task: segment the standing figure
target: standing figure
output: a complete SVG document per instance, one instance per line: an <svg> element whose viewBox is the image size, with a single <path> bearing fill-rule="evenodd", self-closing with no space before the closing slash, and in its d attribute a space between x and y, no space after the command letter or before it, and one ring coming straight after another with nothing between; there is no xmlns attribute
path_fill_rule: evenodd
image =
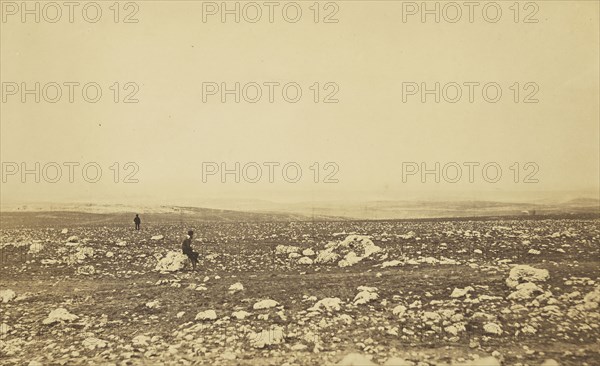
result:
<svg viewBox="0 0 600 366"><path fill-rule="evenodd" d="M193 250L191 246L192 240L194 233L192 230L190 230L186 239L183 241L182 246L182 252L187 255L187 256L192 263L193 269L195 272L198 261L198 259L199 253L194 251Z"/></svg>
<svg viewBox="0 0 600 366"><path fill-rule="evenodd" d="M140 218L138 214L137 213L134 219L135 227L136 230L140 230L141 219Z"/></svg>

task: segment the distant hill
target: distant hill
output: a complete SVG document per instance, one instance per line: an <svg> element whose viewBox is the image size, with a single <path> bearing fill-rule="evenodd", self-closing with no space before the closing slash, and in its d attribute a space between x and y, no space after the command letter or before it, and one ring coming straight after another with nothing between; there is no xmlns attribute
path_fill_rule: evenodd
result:
<svg viewBox="0 0 600 366"><path fill-rule="evenodd" d="M277 212L302 214L309 216L341 216L346 218L374 220L385 219L451 218L458 217L507 216L521 216L536 213L537 215L586 214L600 213L600 200L593 198L579 198L563 201L555 201L547 200L532 202L516 202L481 200L382 200L361 202L345 201L315 202L277 203L260 200L252 201L248 200L231 202L225 201L206 202L205 207L216 206L231 209L256 212Z"/></svg>
<svg viewBox="0 0 600 366"><path fill-rule="evenodd" d="M566 206L573 207L599 207L600 205L600 200L595 198L575 198L577 199L572 199L565 202L564 205Z"/></svg>
<svg viewBox="0 0 600 366"><path fill-rule="evenodd" d="M23 207L0 211L0 220L2 228L17 225L25 225L29 226L36 225L46 226L61 225L67 226L72 225L92 225L117 224L132 225L134 214L138 213L142 218L142 223L168 223L201 221L238 222L299 221L309 221L313 220L324 221L339 220L344 218L317 215L313 217L300 214L290 213L249 212L192 207L176 207L165 206L150 208L142 208L126 211L119 207L111 211L110 207L104 206L100 208L92 205L86 205L78 208L55 206L51 210L33 209L29 207Z"/></svg>
<svg viewBox="0 0 600 366"><path fill-rule="evenodd" d="M272 221L306 221L416 219L503 216L559 215L572 215L585 214L600 215L600 200L593 198L578 198L560 202L523 203L490 201L429 201L425 200L403 201L387 201L349 202L348 201L280 203L259 200L230 203L219 202L220 208L170 206L172 205L138 206L115 204L33 204L7 207L3 206L0 216L3 225L16 225L26 222L30 225L36 221L60 224L72 222L83 224L122 223L129 225L135 213L140 213L144 222L172 222L205 221L233 222Z"/></svg>

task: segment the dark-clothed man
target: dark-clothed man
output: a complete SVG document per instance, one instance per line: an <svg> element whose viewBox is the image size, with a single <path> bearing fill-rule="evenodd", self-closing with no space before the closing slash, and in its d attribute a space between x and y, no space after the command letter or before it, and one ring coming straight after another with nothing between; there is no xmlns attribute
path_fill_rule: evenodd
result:
<svg viewBox="0 0 600 366"><path fill-rule="evenodd" d="M138 214L137 213L134 219L135 227L136 230L140 230L141 219L140 218Z"/></svg>
<svg viewBox="0 0 600 366"><path fill-rule="evenodd" d="M191 229L189 232L188 230L188 237L183 241L182 246L182 252L187 255L187 256L192 263L193 269L195 272L197 266L199 253L194 251L193 250L191 246L192 240L194 233Z"/></svg>

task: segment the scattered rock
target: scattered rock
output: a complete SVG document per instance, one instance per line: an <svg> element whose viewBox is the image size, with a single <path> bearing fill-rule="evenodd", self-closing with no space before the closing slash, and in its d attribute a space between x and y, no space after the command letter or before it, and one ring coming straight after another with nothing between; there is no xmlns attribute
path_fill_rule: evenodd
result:
<svg viewBox="0 0 600 366"><path fill-rule="evenodd" d="M560 365L556 360L552 359L547 359L540 365L543 366L560 366Z"/></svg>
<svg viewBox="0 0 600 366"><path fill-rule="evenodd" d="M138 335L132 339L132 344L135 346L141 347L145 347L149 345L149 343L151 340L151 338L145 335Z"/></svg>
<svg viewBox="0 0 600 366"><path fill-rule="evenodd" d="M450 296L450 297L455 298L463 297L467 295L470 291L474 291L474 288L470 286L468 286L462 289L458 288L456 288L454 289Z"/></svg>
<svg viewBox="0 0 600 366"><path fill-rule="evenodd" d="M251 313L242 310L240 311L236 311L232 313L232 316L238 320L242 320L251 315Z"/></svg>
<svg viewBox="0 0 600 366"><path fill-rule="evenodd" d="M305 265L309 265L313 264L313 260L310 258L305 256L305 257L300 258L298 261L299 264Z"/></svg>
<svg viewBox="0 0 600 366"><path fill-rule="evenodd" d="M407 309L406 307L402 305L397 305L392 311L392 313L400 318L402 318L405 314Z"/></svg>
<svg viewBox="0 0 600 366"><path fill-rule="evenodd" d="M544 269L537 269L528 265L517 265L512 268L506 281L507 286L512 288L516 288L519 283L528 282L541 282L545 281L549 279L549 274L548 270Z"/></svg>
<svg viewBox="0 0 600 366"><path fill-rule="evenodd" d="M48 317L41 322L46 325L57 323L60 322L60 323L73 321L78 319L79 317L75 315L70 313L64 308L57 308L49 313Z"/></svg>
<svg viewBox="0 0 600 366"><path fill-rule="evenodd" d="M160 304L159 300L153 300L155 301L148 302L144 305L148 308L153 309L159 308Z"/></svg>
<svg viewBox="0 0 600 366"><path fill-rule="evenodd" d="M325 298L321 300L320 300L316 303L310 308L307 310L312 311L321 311L323 310L329 312L340 311L341 307L341 299L339 298Z"/></svg>
<svg viewBox="0 0 600 366"><path fill-rule="evenodd" d="M403 264L404 263L398 260L393 260L391 261L386 261L382 263L382 268L395 267L399 266Z"/></svg>
<svg viewBox="0 0 600 366"><path fill-rule="evenodd" d="M257 302L253 305L253 309L256 310L272 308L277 306L278 304L279 303L275 301L270 299L265 299L267 300L262 300L258 302Z"/></svg>
<svg viewBox="0 0 600 366"><path fill-rule="evenodd" d="M540 287L535 284L531 282L527 282L525 283L521 283L516 286L516 291L515 291L508 295L507 299L512 300L526 300L532 298L534 294L544 292Z"/></svg>
<svg viewBox="0 0 600 366"><path fill-rule="evenodd" d="M78 267L77 272L78 274L83 275L92 275L96 273L95 267L91 265L86 265Z"/></svg>
<svg viewBox="0 0 600 366"><path fill-rule="evenodd" d="M591 310L596 309L599 307L600 301L600 286L596 286L593 291L592 291L584 296L583 303L577 307L586 310Z"/></svg>
<svg viewBox="0 0 600 366"><path fill-rule="evenodd" d="M332 251L330 250L323 250L321 251L320 251L315 260L315 263L320 264L327 264L336 262L339 258L340 256Z"/></svg>
<svg viewBox="0 0 600 366"><path fill-rule="evenodd" d="M94 350L97 348L104 348L107 346L107 342L103 340L93 337L89 337L85 339L84 339L82 343L83 347L89 350Z"/></svg>
<svg viewBox="0 0 600 366"><path fill-rule="evenodd" d="M5 290L1 290L0 293L0 298L2 301L2 303L7 303L16 298L16 294L13 290L9 289Z"/></svg>
<svg viewBox="0 0 600 366"><path fill-rule="evenodd" d="M343 258L338 262L338 266L343 267L349 267L371 256L372 254L380 252L382 249L373 243L369 236L359 235L350 235L340 242L331 242L326 245L326 249L320 252L315 261L316 263L323 264L331 263L336 261L341 257Z"/></svg>
<svg viewBox="0 0 600 366"><path fill-rule="evenodd" d="M155 271L164 272L173 272L178 271L184 268L186 263L188 259L186 255L178 251L169 251L165 257L160 259L155 267Z"/></svg>
<svg viewBox="0 0 600 366"><path fill-rule="evenodd" d="M285 337L283 332L283 328L279 326L275 326L268 330L264 330L259 333L252 332L247 336L250 340L251 344L254 348L263 348L267 346L276 345L283 343L285 341Z"/></svg>
<svg viewBox="0 0 600 366"><path fill-rule="evenodd" d="M313 256L315 255L315 253L312 249L308 248L309 249L306 249L302 251L302 255L306 257Z"/></svg>
<svg viewBox="0 0 600 366"><path fill-rule="evenodd" d="M79 237L77 236L70 236L67 240L68 243L78 243L79 241Z"/></svg>
<svg viewBox="0 0 600 366"><path fill-rule="evenodd" d="M207 311L200 312L196 315L195 320L202 320L200 321L209 320L215 320L217 319L217 315L215 311L213 310L205 310Z"/></svg>
<svg viewBox="0 0 600 366"><path fill-rule="evenodd" d="M300 251L300 248L296 246L280 245L278 245L275 250L275 253L279 255L286 255L292 253L296 253Z"/></svg>
<svg viewBox="0 0 600 366"><path fill-rule="evenodd" d="M353 301L354 305L363 305L378 298L377 289L378 288L371 287L362 286L358 287L358 291L360 291L355 297Z"/></svg>
<svg viewBox="0 0 600 366"><path fill-rule="evenodd" d="M29 249L28 254L36 254L40 252L44 249L44 245L41 243L34 243L30 245Z"/></svg>
<svg viewBox="0 0 600 366"><path fill-rule="evenodd" d="M7 334L11 329L11 328L8 324L4 323L3 323L1 324L0 325L0 337L1 337Z"/></svg>
<svg viewBox="0 0 600 366"><path fill-rule="evenodd" d="M503 332L501 326L495 323L486 323L483 327L483 328L486 333L497 335L501 335Z"/></svg>
<svg viewBox="0 0 600 366"><path fill-rule="evenodd" d="M240 292L238 291L243 291L244 289L243 285L239 282L232 284L229 288L229 292L231 293Z"/></svg>

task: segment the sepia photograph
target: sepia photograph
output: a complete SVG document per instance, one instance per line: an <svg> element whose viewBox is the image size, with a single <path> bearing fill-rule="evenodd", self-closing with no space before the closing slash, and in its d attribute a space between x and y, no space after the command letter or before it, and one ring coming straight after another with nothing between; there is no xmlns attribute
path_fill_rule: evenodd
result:
<svg viewBox="0 0 600 366"><path fill-rule="evenodd" d="M600 0L417 0L131 0L0 0L0 366L84 365L351 366L600 366Z"/></svg>

